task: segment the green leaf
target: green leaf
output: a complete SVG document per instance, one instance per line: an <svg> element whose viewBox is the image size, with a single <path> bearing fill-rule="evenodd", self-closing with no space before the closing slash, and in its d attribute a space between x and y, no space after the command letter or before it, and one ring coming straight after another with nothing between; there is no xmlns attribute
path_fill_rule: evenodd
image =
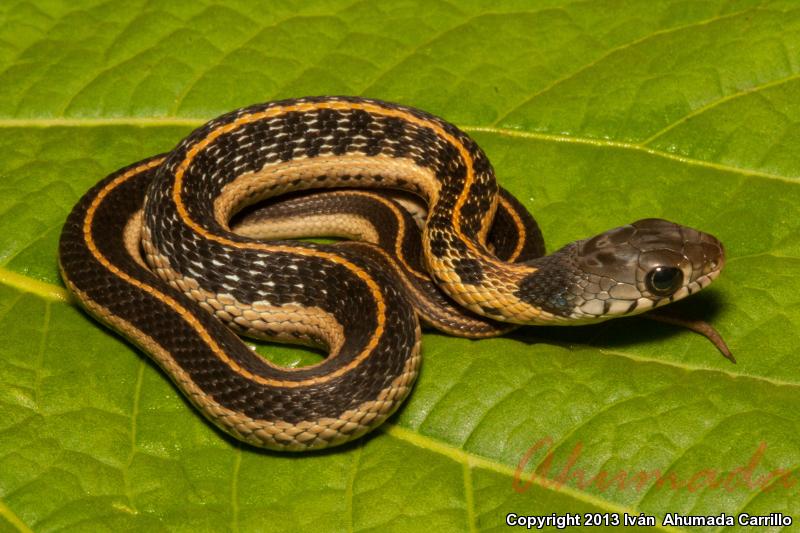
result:
<svg viewBox="0 0 800 533"><path fill-rule="evenodd" d="M10 1L0 7L0 530L26 530L458 531L503 530L507 514L622 513L655 515L659 530L709 531L713 528L661 526L665 513L704 515L785 513L800 521L800 274L800 13L795 2L745 0L589 2L559 0L502 2L212 2ZM475 341L425 334L423 372L409 401L381 430L345 448L291 457L238 444L203 421L148 358L97 324L68 301L56 269L57 238L67 213L82 193L109 171L169 149L195 126L234 107L284 97L331 93L365 95L414 105L449 119L474 135L494 163L499 179L533 211L551 248L642 217L664 217L714 233L725 243L729 263L719 281L683 306L686 312L709 319L722 332L740 362L733 367L698 335L637 318L580 328L526 328L504 338ZM313 355L291 348L262 348L285 365L307 362Z"/></svg>

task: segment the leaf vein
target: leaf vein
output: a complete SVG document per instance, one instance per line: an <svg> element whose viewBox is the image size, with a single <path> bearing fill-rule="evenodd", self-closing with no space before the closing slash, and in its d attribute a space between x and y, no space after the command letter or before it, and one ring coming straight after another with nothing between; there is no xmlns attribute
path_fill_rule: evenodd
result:
<svg viewBox="0 0 800 533"><path fill-rule="evenodd" d="M754 8L737 11L724 15L720 15L685 25L655 31L649 34L610 49L605 53L594 60L583 65L576 70L561 78L555 80L541 89L535 92L507 111L492 123L492 126L496 126L505 120L512 114L538 97L550 91L556 87L574 78L615 54L646 42L651 39L688 29L706 25L719 21L735 17L748 12L756 10Z"/></svg>
<svg viewBox="0 0 800 533"><path fill-rule="evenodd" d="M236 451L234 459L234 465L231 477L231 529L234 533L239 531L239 498L238 489L239 477L242 459L243 454L241 444L237 442L235 446Z"/></svg>
<svg viewBox="0 0 800 533"><path fill-rule="evenodd" d="M743 90L729 94L715 100L713 100L672 122L654 133L649 137L637 144L645 147L675 128L691 119L732 100L747 96L800 79L800 74L795 73L791 75L758 85L753 86Z"/></svg>
<svg viewBox="0 0 800 533"><path fill-rule="evenodd" d="M512 478L517 474L511 466L465 451L446 442L438 440L390 423L384 423L381 429L387 434L395 438L434 453L442 455L457 463L470 465L507 477ZM619 513L638 514L633 509L599 497L584 491L562 484L549 483L545 484L534 478L533 483L539 485L545 489L565 496L597 508ZM659 531L678 532L683 530L667 526L655 526Z"/></svg>
<svg viewBox="0 0 800 533"><path fill-rule="evenodd" d="M502 128L469 125L460 127L465 131L490 133L512 137L534 139L544 141L578 144L600 147L614 148L635 151L689 165L707 168L746 176L773 180L795 185L800 184L797 179L757 170L735 167L729 165L696 159L632 143L603 139L599 139L517 130Z"/></svg>
<svg viewBox="0 0 800 533"><path fill-rule="evenodd" d="M16 527L18 532L23 533L33 533L33 530L19 517L7 506L3 500L0 500L0 516L4 517L9 523Z"/></svg>
<svg viewBox="0 0 800 533"><path fill-rule="evenodd" d="M59 286L32 278L12 271L0 266L0 284L28 293L31 293L47 300L63 303L68 302L70 298L66 290Z"/></svg>
<svg viewBox="0 0 800 533"><path fill-rule="evenodd" d="M359 468L363 449L363 441L358 444L355 450L350 473L347 483L345 495L348 519L348 532L353 533L355 530L355 507L354 488L355 482Z"/></svg>

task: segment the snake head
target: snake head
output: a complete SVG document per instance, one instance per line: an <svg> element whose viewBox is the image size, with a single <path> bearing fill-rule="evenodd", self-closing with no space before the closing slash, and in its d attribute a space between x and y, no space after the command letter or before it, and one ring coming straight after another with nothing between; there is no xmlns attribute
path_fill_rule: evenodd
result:
<svg viewBox="0 0 800 533"><path fill-rule="evenodd" d="M617 316L637 314L658 306L681 299L702 289L718 276L725 263L723 246L714 236L661 219L643 219L628 225L612 229L592 238L574 243L572 260L577 273L572 291L573 316L590 321L603 320Z"/></svg>

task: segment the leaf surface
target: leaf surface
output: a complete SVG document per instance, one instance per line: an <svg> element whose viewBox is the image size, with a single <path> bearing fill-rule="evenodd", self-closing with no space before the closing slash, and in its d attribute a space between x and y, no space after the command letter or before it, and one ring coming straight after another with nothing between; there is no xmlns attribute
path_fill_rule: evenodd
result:
<svg viewBox="0 0 800 533"><path fill-rule="evenodd" d="M795 3L774 1L486 2L182 2L11 1L0 7L0 530L419 531L503 531L507 514L623 513L655 515L661 531L722 531L737 529L660 526L665 513L704 515L781 512L800 520L800 367L797 363L800 329L800 14ZM488 154L501 181L536 215L550 248L644 217L662 217L706 230L724 241L729 262L719 281L682 307L714 322L740 361L730 366L703 338L662 324L632 318L583 328L525 328L504 338L475 341L425 334L423 372L409 401L381 430L345 448L297 457L263 452L235 442L203 421L151 361L69 303L57 272L56 251L61 225L72 206L91 185L118 167L167 150L202 122L240 105L308 94L355 94L403 102L443 116L471 133ZM283 364L301 364L315 357L299 349L268 347L261 350Z"/></svg>

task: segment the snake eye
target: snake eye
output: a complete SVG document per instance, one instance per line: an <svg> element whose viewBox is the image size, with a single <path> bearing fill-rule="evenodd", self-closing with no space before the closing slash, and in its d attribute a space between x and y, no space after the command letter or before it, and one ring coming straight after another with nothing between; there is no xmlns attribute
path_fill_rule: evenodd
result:
<svg viewBox="0 0 800 533"><path fill-rule="evenodd" d="M654 294L660 296L668 296L672 294L680 288L683 282L683 273L679 268L671 267L663 267L659 266L647 273L646 280L647 289Z"/></svg>

